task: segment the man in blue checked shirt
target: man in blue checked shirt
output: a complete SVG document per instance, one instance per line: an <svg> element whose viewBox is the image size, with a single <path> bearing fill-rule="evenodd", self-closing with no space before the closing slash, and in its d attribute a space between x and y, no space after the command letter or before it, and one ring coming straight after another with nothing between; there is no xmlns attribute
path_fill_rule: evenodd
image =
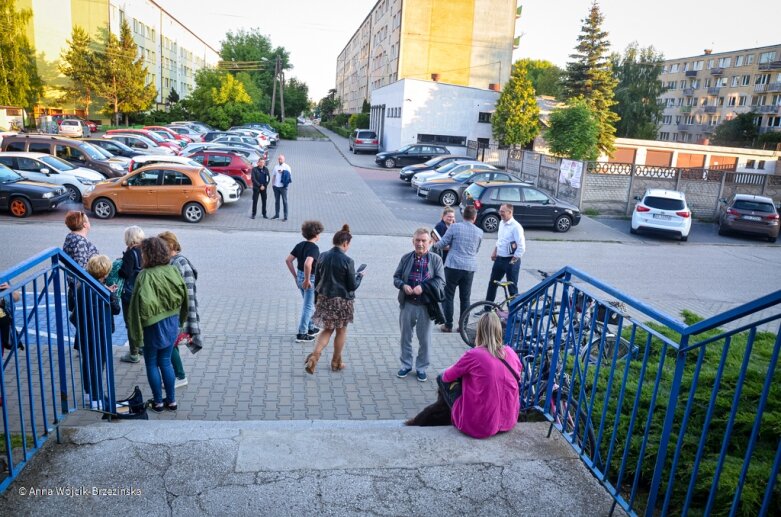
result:
<svg viewBox="0 0 781 517"><path fill-rule="evenodd" d="M513 206L509 204L502 204L499 213L502 220L499 225L497 242L490 259L494 262L487 291L486 300L494 301L497 289L496 281L501 281L504 276L513 283L509 286L509 292L512 296L518 293L518 280L522 256L525 251L525 239L523 227L513 218Z"/></svg>

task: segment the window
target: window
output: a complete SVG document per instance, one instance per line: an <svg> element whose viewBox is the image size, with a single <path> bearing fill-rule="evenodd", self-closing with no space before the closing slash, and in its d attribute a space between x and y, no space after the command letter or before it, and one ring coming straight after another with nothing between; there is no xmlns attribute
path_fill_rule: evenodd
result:
<svg viewBox="0 0 781 517"><path fill-rule="evenodd" d="M726 77L721 77L716 80L715 85L717 87L726 87L728 81Z"/></svg>
<svg viewBox="0 0 781 517"><path fill-rule="evenodd" d="M710 125L713 126L717 126L720 122L720 115L712 115L710 118Z"/></svg>
<svg viewBox="0 0 781 517"><path fill-rule="evenodd" d="M762 169L762 171L765 167L765 162L764 160L760 160L757 165L757 169Z"/></svg>
<svg viewBox="0 0 781 517"><path fill-rule="evenodd" d="M28 147L30 152L39 152L43 153L50 154L50 144L44 143L37 143L31 142ZM9 151L12 149L8 149Z"/></svg>
<svg viewBox="0 0 781 517"><path fill-rule="evenodd" d="M769 83L770 79L770 74L759 74L755 77L755 81L754 84L757 85L765 85Z"/></svg>
<svg viewBox="0 0 781 517"><path fill-rule="evenodd" d="M760 54L759 59L759 63L762 64L769 63L773 61L775 61L776 56L776 52L775 51L771 51L769 52L765 52Z"/></svg>
<svg viewBox="0 0 781 517"><path fill-rule="evenodd" d="M491 115L493 115L489 112L479 112L478 117L478 122L481 123L490 123L491 121Z"/></svg>
<svg viewBox="0 0 781 517"><path fill-rule="evenodd" d="M162 172L163 171L157 170L147 170L131 177L127 179L128 186L144 187L151 186L156 186L158 183L158 179Z"/></svg>
<svg viewBox="0 0 781 517"><path fill-rule="evenodd" d="M767 127L781 127L781 116L769 116L768 118Z"/></svg>
<svg viewBox="0 0 781 517"><path fill-rule="evenodd" d="M755 95L753 96L752 97L751 106L761 106L765 105L765 96L763 95Z"/></svg>
<svg viewBox="0 0 781 517"><path fill-rule="evenodd" d="M736 87L739 85L740 77L738 76L732 76L731 81L731 87Z"/></svg>
<svg viewBox="0 0 781 517"><path fill-rule="evenodd" d="M165 175L163 181L163 185L171 186L175 186L192 185L192 182L189 176L181 172L169 170L165 171Z"/></svg>
<svg viewBox="0 0 781 517"><path fill-rule="evenodd" d="M718 97L717 104L717 106L721 107L724 106L724 97Z"/></svg>
<svg viewBox="0 0 781 517"><path fill-rule="evenodd" d="M743 95L742 94L739 98L738 106L746 106L747 104L747 96Z"/></svg>
<svg viewBox="0 0 781 517"><path fill-rule="evenodd" d="M703 69L704 61L702 60L698 61L696 61L693 66L693 70L698 70L698 71Z"/></svg>
<svg viewBox="0 0 781 517"><path fill-rule="evenodd" d="M223 155L209 155L208 160L208 167L228 167L231 163L231 157Z"/></svg>
<svg viewBox="0 0 781 517"><path fill-rule="evenodd" d="M17 169L25 171L39 172L43 168L49 168L42 164L36 161L29 158L24 157L20 157L17 159L18 163ZM50 173L56 173L59 171L50 168Z"/></svg>
<svg viewBox="0 0 781 517"><path fill-rule="evenodd" d="M686 86L686 80L681 80L679 83L679 87L680 89L684 89Z"/></svg>
<svg viewBox="0 0 781 517"><path fill-rule="evenodd" d="M662 74L666 74L668 70L668 66L665 64L664 66L663 64Z"/></svg>
<svg viewBox="0 0 781 517"><path fill-rule="evenodd" d="M707 78L705 81L705 86L706 88L710 88L712 85L712 80L711 78Z"/></svg>
<svg viewBox="0 0 781 517"><path fill-rule="evenodd" d="M455 145L466 146L466 136L433 135L431 134L418 134L417 139L418 143L427 143L445 145Z"/></svg>
<svg viewBox="0 0 781 517"><path fill-rule="evenodd" d="M521 203L521 196L519 188L515 187L496 188L491 194L490 198L491 200L503 203Z"/></svg>
<svg viewBox="0 0 781 517"><path fill-rule="evenodd" d="M548 197L543 193L537 190L529 188L524 188L522 189L525 202L536 203L542 204L548 202Z"/></svg>
<svg viewBox="0 0 781 517"><path fill-rule="evenodd" d="M682 97L677 99L677 106L681 106L683 105L684 97L683 99Z"/></svg>
<svg viewBox="0 0 781 517"><path fill-rule="evenodd" d="M711 69L715 67L716 60L714 59L709 59L708 62L708 69Z"/></svg>
<svg viewBox="0 0 781 517"><path fill-rule="evenodd" d="M680 124L682 122L682 118L680 115L675 117L675 122L676 124Z"/></svg>
<svg viewBox="0 0 781 517"><path fill-rule="evenodd" d="M662 140L669 140L670 136L669 132L660 132L659 135L659 139Z"/></svg>
<svg viewBox="0 0 781 517"><path fill-rule="evenodd" d="M750 65L754 63L754 58L756 57L752 54L750 54L746 56L746 65Z"/></svg>
<svg viewBox="0 0 781 517"><path fill-rule="evenodd" d="M750 85L750 82L751 76L747 74L748 75L743 75L742 78L741 84L742 86L746 86Z"/></svg>
<svg viewBox="0 0 781 517"><path fill-rule="evenodd" d="M730 96L728 100L728 106L733 107L731 106L736 106L737 101L737 97L733 96Z"/></svg>
<svg viewBox="0 0 781 517"><path fill-rule="evenodd" d="M743 55L741 55L736 57L736 61L735 66L738 67L743 66L745 58Z"/></svg>
<svg viewBox="0 0 781 517"><path fill-rule="evenodd" d="M671 65L670 69L670 73L677 73L679 70L679 64L677 63L675 63Z"/></svg>
<svg viewBox="0 0 781 517"><path fill-rule="evenodd" d="M722 68L726 68L731 66L731 57L725 57L719 59L719 67Z"/></svg>
<svg viewBox="0 0 781 517"><path fill-rule="evenodd" d="M748 159L746 163L746 167L744 168L750 169L754 169L755 167L755 160L751 159Z"/></svg>
<svg viewBox="0 0 781 517"><path fill-rule="evenodd" d="M691 81L691 88L696 89L698 89L700 86L700 81L699 79L695 79Z"/></svg>
<svg viewBox="0 0 781 517"><path fill-rule="evenodd" d="M689 69L689 63L687 62L683 64L683 69L684 71L688 71Z"/></svg>

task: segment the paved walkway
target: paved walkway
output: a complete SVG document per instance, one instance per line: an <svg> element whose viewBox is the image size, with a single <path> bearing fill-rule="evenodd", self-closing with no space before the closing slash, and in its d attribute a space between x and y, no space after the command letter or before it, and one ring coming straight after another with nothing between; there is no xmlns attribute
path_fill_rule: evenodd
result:
<svg viewBox="0 0 781 517"><path fill-rule="evenodd" d="M67 433L64 445L49 444L0 499L3 515L264 515L275 516L330 515L350 516L379 515L444 516L461 515L522 516L608 516L612 501L558 434L546 439L547 423L521 424L514 431L482 441L473 440L450 428L402 428L399 423L299 422L198 423L128 422L80 428ZM122 495L100 495L100 489L123 490ZM57 495L58 490L75 495Z"/></svg>

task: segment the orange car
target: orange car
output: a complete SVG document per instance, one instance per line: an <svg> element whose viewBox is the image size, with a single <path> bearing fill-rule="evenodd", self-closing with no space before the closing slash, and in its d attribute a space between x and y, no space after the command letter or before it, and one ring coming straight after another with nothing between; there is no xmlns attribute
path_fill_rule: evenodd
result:
<svg viewBox="0 0 781 517"><path fill-rule="evenodd" d="M96 217L102 219L112 218L117 213L149 214L154 215L170 215L181 214L187 222L196 223L201 221L205 214L211 214L217 211L219 204L219 198L216 184L205 168L165 163L157 163L136 170L122 177L99 183L92 192L83 196L84 209L91 210Z"/></svg>

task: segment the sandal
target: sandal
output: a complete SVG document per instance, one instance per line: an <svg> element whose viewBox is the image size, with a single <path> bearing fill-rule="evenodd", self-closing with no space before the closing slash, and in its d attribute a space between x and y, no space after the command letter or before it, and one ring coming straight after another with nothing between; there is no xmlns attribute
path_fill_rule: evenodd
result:
<svg viewBox="0 0 781 517"><path fill-rule="evenodd" d="M314 374L320 355L321 354L311 353L306 357L305 364L305 370L309 375Z"/></svg>
<svg viewBox="0 0 781 517"><path fill-rule="evenodd" d="M165 408L165 404L164 403L156 404L153 399L149 399L147 402L147 406L153 411L157 413L159 413L163 412Z"/></svg>
<svg viewBox="0 0 781 517"><path fill-rule="evenodd" d="M178 406L177 402L169 402L164 400L163 405L166 410L174 412L178 410Z"/></svg>

